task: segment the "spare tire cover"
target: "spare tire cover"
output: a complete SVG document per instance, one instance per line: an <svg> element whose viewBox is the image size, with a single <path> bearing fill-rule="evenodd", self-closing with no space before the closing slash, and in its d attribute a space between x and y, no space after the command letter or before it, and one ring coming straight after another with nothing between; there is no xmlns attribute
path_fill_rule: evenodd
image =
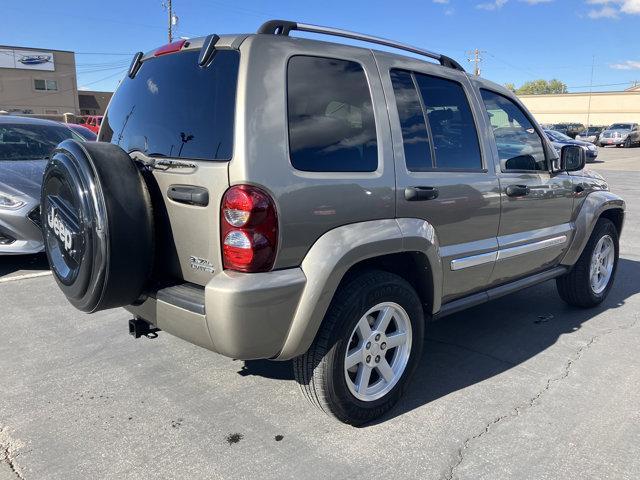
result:
<svg viewBox="0 0 640 480"><path fill-rule="evenodd" d="M153 266L153 216L150 195L141 173L126 152L116 145L107 143L64 140L55 150L44 172L41 195L41 211L45 249L55 279L70 302L81 311L90 312L127 305L139 299L148 280Z"/></svg>

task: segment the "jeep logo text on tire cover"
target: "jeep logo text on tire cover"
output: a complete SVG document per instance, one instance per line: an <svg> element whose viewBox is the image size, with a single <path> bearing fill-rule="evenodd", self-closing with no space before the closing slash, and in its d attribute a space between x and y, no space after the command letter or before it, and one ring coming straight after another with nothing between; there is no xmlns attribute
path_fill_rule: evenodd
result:
<svg viewBox="0 0 640 480"><path fill-rule="evenodd" d="M58 213L55 207L51 207L48 213L47 218L47 222L48 226L54 234L57 237L61 240L63 244L66 251L69 252L72 250L73 244L73 234L71 230L65 225L63 221L59 218Z"/></svg>

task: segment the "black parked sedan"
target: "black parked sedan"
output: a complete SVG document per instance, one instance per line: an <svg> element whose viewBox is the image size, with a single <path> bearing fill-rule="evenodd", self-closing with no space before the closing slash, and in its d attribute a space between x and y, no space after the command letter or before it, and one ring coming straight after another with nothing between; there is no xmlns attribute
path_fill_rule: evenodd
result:
<svg viewBox="0 0 640 480"><path fill-rule="evenodd" d="M37 253L43 251L43 242L40 227L40 193L43 173L47 160L58 143L65 139L73 138L82 142L83 138L60 123L46 120L12 116L0 116L0 255Z"/></svg>
<svg viewBox="0 0 640 480"><path fill-rule="evenodd" d="M587 161L594 161L598 155L598 149L593 143L573 139L563 133L553 130L543 130L553 145L555 149L559 152L563 145L579 145L585 149Z"/></svg>

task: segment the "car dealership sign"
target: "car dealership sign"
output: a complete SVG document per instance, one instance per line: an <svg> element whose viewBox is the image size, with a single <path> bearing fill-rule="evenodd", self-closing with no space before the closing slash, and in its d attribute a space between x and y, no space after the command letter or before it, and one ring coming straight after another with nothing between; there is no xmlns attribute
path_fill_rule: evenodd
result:
<svg viewBox="0 0 640 480"><path fill-rule="evenodd" d="M0 68L9 68L22 69L41 70L54 71L55 69L53 52L27 50L11 49L2 48L0 51Z"/></svg>

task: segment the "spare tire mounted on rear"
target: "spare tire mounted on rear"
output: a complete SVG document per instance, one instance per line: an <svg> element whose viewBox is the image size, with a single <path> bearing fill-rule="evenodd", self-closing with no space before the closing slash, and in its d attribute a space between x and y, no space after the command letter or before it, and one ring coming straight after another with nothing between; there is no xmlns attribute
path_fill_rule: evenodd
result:
<svg viewBox="0 0 640 480"><path fill-rule="evenodd" d="M47 256L55 279L70 302L81 311L90 312L127 305L135 302L142 293L153 267L153 217L149 192L141 173L126 152L116 145L105 143L81 143L74 140L66 140L58 145L44 172L41 199L43 234Z"/></svg>

